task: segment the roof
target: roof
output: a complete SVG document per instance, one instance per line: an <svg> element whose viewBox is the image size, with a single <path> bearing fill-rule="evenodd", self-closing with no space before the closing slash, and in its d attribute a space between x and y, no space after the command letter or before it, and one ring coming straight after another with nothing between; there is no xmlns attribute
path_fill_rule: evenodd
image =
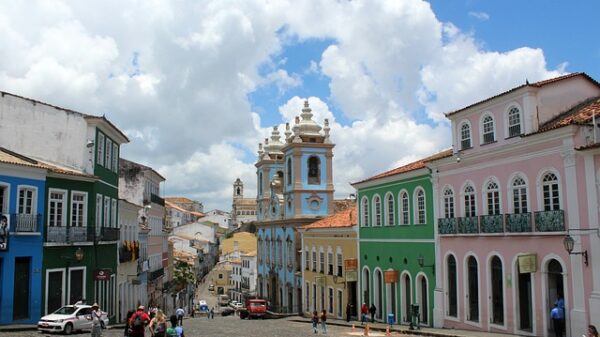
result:
<svg viewBox="0 0 600 337"><path fill-rule="evenodd" d="M257 256L257 250L252 250L252 251L245 253L240 254L243 256L249 257L253 257Z"/></svg>
<svg viewBox="0 0 600 337"><path fill-rule="evenodd" d="M596 85L600 87L600 84L588 75L583 72L576 72L540 81L534 83L530 83L526 82L525 84L515 87L506 91L490 97L469 105L461 109L446 113L446 117L451 116L475 106L494 99L498 97L503 96L518 90L525 87L531 87L538 88L564 80L576 77L581 76L590 81Z"/></svg>
<svg viewBox="0 0 600 337"><path fill-rule="evenodd" d="M0 162L8 164L31 167L34 168L44 169L52 173L84 177L95 179L99 177L97 177L83 172L75 169L59 166L57 164L49 163L45 161L37 159L34 159L7 149L0 146Z"/></svg>
<svg viewBox="0 0 600 337"><path fill-rule="evenodd" d="M543 123L535 133L539 133L548 131L570 125L586 125L591 124L594 116L600 120L600 96L596 96L588 99L580 103L561 113L551 120Z"/></svg>
<svg viewBox="0 0 600 337"><path fill-rule="evenodd" d="M152 168L151 167L128 160L121 157L119 165L120 165L120 170L124 168L126 168L125 169L134 167L138 168L143 171L146 170L150 170L153 172L162 179L166 181L166 178L162 176L162 175Z"/></svg>
<svg viewBox="0 0 600 337"><path fill-rule="evenodd" d="M84 118L87 120L103 122L107 124L116 131L118 135L122 137L123 142L126 143L130 142L129 138L118 128L103 115L104 116L98 116L86 115Z"/></svg>
<svg viewBox="0 0 600 337"><path fill-rule="evenodd" d="M194 201L188 198L184 197L166 197L163 199L170 201L168 202L177 203L193 203Z"/></svg>
<svg viewBox="0 0 600 337"><path fill-rule="evenodd" d="M431 161L451 156L452 154L452 149L448 149L443 151L422 159L416 161L394 169L384 172L363 180L356 182L350 184L353 185L379 179L395 175L409 172L417 170L425 167L425 163Z"/></svg>
<svg viewBox="0 0 600 337"><path fill-rule="evenodd" d="M347 209L324 218L313 223L303 227L304 229L308 230L312 229L333 228L342 228L351 227L355 225L357 221L357 206L352 207Z"/></svg>

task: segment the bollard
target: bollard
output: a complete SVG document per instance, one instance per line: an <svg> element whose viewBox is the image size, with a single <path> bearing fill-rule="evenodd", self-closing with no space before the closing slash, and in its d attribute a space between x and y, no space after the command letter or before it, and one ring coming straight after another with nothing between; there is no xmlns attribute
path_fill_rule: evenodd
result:
<svg viewBox="0 0 600 337"><path fill-rule="evenodd" d="M369 336L369 324L367 324L364 329L363 336Z"/></svg>
<svg viewBox="0 0 600 337"><path fill-rule="evenodd" d="M355 332L355 324L352 324L352 332Z"/></svg>
<svg viewBox="0 0 600 337"><path fill-rule="evenodd" d="M385 335L387 336L391 336L390 330L390 326L388 325L386 328L386 333Z"/></svg>

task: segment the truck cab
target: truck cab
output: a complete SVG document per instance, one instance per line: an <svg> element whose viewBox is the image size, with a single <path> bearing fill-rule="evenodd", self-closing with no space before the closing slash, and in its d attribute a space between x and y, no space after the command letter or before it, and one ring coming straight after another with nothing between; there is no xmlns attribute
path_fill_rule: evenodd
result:
<svg viewBox="0 0 600 337"><path fill-rule="evenodd" d="M240 319L244 319L246 318L250 319L255 318L264 318L267 313L267 301L263 299L247 299L244 307L239 310Z"/></svg>

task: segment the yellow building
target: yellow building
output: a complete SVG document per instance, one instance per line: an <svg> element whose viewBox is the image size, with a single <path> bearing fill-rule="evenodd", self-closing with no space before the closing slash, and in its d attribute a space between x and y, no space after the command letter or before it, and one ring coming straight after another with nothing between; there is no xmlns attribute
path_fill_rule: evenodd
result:
<svg viewBox="0 0 600 337"><path fill-rule="evenodd" d="M347 303L351 303L351 316L357 316L358 299L357 258L358 230L357 226L356 205L298 229L302 239L303 255L302 259L303 263L302 273L303 277L303 311L307 314L325 309L331 317L346 318Z"/></svg>
<svg viewBox="0 0 600 337"><path fill-rule="evenodd" d="M220 246L220 257L227 257L231 255L237 251L238 253L235 257L239 258L239 253L247 253L257 249L257 239L255 234L246 232L241 232L237 233L234 233L232 237L222 240Z"/></svg>

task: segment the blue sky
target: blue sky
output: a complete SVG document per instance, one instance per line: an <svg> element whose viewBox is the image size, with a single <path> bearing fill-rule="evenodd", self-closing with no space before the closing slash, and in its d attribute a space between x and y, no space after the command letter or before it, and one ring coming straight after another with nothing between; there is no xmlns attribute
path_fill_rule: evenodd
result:
<svg viewBox="0 0 600 337"><path fill-rule="evenodd" d="M121 149L122 157L153 167L167 178L163 194L189 197L203 202L207 208L230 209L233 180L242 178L247 196L255 194L257 144L270 134L271 127L293 121L308 98L318 123L329 117L334 148L334 180L337 197L344 197L353 191L349 183L430 155L451 146L451 130L443 114L524 83L526 78L532 82L580 70L600 80L600 21L596 17L600 10L599 1L444 1L396 0L342 1L196 0L137 2L114 0L75 2L63 0L0 3L0 90L94 115L105 115L132 140Z"/></svg>

